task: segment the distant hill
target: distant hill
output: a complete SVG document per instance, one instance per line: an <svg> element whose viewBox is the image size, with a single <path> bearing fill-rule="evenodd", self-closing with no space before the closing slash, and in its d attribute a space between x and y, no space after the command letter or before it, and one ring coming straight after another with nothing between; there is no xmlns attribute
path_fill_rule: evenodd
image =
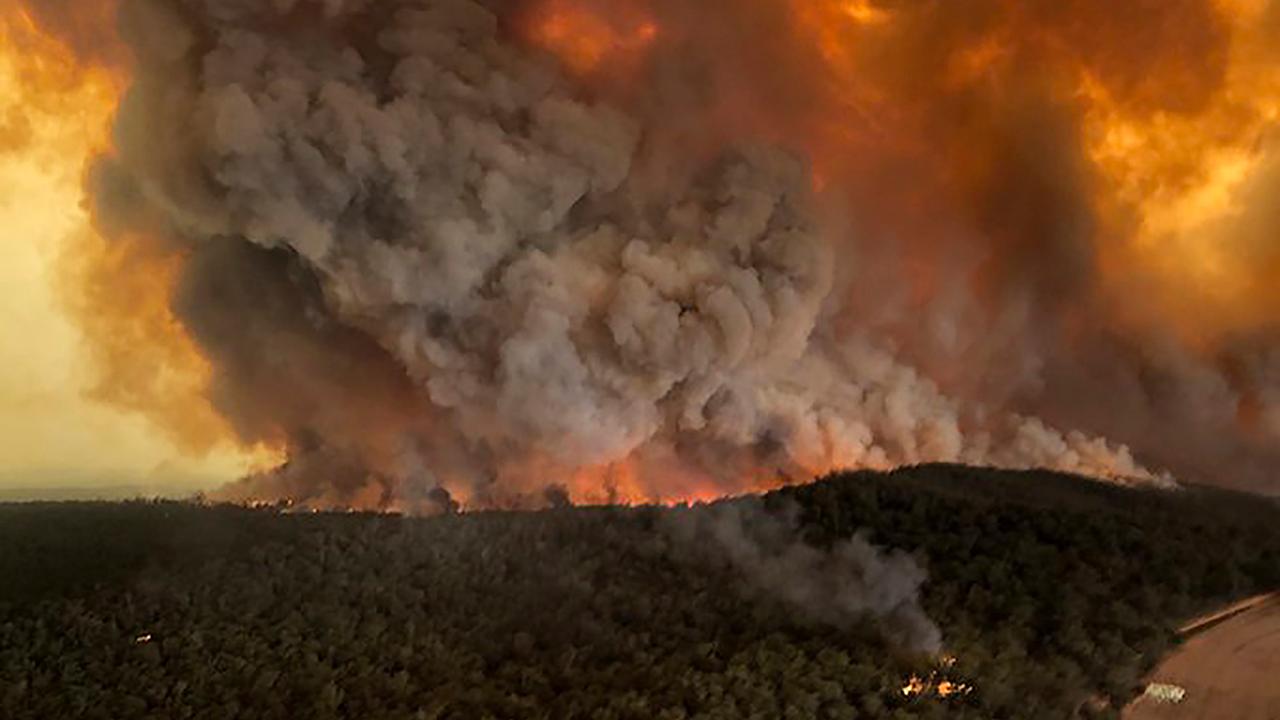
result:
<svg viewBox="0 0 1280 720"><path fill-rule="evenodd" d="M569 508L537 513L491 513L423 519L354 514L301 514L166 502L0 504L0 716L7 718L637 718L1025 718L1114 717L1148 670L1174 645L1179 622L1218 603L1280 585L1280 511L1272 500L1199 487L1173 492L1125 488L1054 473L925 466L888 473L850 472L756 498L690 508ZM930 645L924 615L943 633L938 653L920 652Z"/></svg>

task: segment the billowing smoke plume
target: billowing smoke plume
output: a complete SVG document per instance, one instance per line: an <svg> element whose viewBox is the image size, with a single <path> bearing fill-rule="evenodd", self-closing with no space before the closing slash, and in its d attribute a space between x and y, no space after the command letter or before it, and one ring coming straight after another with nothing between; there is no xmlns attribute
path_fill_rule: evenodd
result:
<svg viewBox="0 0 1280 720"><path fill-rule="evenodd" d="M883 551L869 544L860 534L822 550L800 540L795 505L768 512L759 501L747 500L694 509L680 508L663 518L679 547L690 557L724 558L743 577L751 592L783 603L791 610L817 623L843 628L872 617L909 650L936 653L942 648L942 634L919 605L919 591L927 575L911 556L898 550Z"/></svg>
<svg viewBox="0 0 1280 720"><path fill-rule="evenodd" d="M470 0L267 5L226 0L202 3L133 2L123 13L138 56L135 84L118 117L120 157L102 165L97 195L107 227L151 221L131 234L166 239L186 258L174 298L175 311L214 366L212 400L243 439L286 444L291 466L252 481L246 490L330 504L400 504L437 485L484 502L511 502L584 469L634 463L640 498L676 496L690 473L731 491L754 474L800 476L839 466L883 466L931 459L1047 466L1098 474L1145 476L1125 449L1009 414L984 417L944 394L872 338L832 332L837 303L833 224L814 203L809 167L783 150L759 144L726 145L696 164L663 155L670 147L645 141L661 118L639 119L585 97L549 60L517 47L492 9Z"/></svg>
<svg viewBox="0 0 1280 720"><path fill-rule="evenodd" d="M1163 481L1162 468L1201 480L1231 458L1235 481L1257 482L1280 465L1280 397L1273 314L1238 311L1206 333L1192 313L1163 317L1174 306L1166 271L1117 239L1150 231L1128 165L1113 162L1100 123L1174 122L1199 115L1235 83L1228 29L1207 2L1172 2L1160 24L1098 0L1078 0L1051 11L998 0L963 8L946 4L527 0L125 0L120 32L133 54L132 85L117 116L116 146L89 178L99 225L110 242L174 258L171 309L212 367L208 398L241 441L286 448L289 464L241 483L236 494L328 504L432 509L457 498L470 505L529 504L562 483L576 499L664 499L724 494L847 466L879 467L933 460L1053 468L1110 477ZM1264 270L1276 267L1275 220L1261 201L1216 234L1250 238L1256 289L1234 291L1213 308L1239 308L1238 296L1270 302ZM1263 116L1238 109L1206 120L1261 132ZM1258 172L1252 194L1265 198L1275 185Z"/></svg>

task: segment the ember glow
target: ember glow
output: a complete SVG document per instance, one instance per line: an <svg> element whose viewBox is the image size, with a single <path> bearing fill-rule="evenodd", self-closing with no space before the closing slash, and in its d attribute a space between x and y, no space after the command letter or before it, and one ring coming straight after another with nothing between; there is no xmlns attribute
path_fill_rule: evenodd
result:
<svg viewBox="0 0 1280 720"><path fill-rule="evenodd" d="M953 671L957 660L955 656L943 654L938 660L935 666L927 676L923 677L912 675L900 689L901 694L907 698L935 694L941 698L954 697L961 697L972 693L974 689L971 684L947 676Z"/></svg>
<svg viewBox="0 0 1280 720"><path fill-rule="evenodd" d="M436 508L536 505L561 493L580 503L705 500L805 480L834 469L938 461L1064 469L1122 481L1166 483L1172 476L1265 489L1280 461L1280 220L1271 206L1279 188L1280 8L1265 0L1178 0L1123 8L1098 0L1031 6L1010 0L958 4L852 0L751 0L726 4L647 0L422 0L256 3L245 0L125 0L115 23L28 0L7 25L75 50L59 56L81 75L109 78L97 122L116 116L113 142L100 150L84 183L98 233L83 233L59 267L69 305L103 369L98 397L150 417L195 453L222 444L279 449L289 460L232 488L232 497L324 507ZM37 100L66 97L41 81Z"/></svg>

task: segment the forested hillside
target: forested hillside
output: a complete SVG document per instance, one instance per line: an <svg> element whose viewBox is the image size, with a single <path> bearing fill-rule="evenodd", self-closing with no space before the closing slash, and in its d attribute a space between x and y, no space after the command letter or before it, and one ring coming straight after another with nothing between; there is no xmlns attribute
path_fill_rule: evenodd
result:
<svg viewBox="0 0 1280 720"><path fill-rule="evenodd" d="M854 473L719 507L558 509L542 513L490 513L422 519L369 515L314 515L173 503L0 505L0 716L11 718L761 718L1047 718L1111 714L1171 643L1177 622L1218 602L1280 585L1280 513L1272 500L1199 489L1170 492L1127 489L1060 475L928 466L886 474ZM760 526L795 534L783 554L760 553L753 534ZM924 612L942 632L941 649L932 654L914 603L916 589ZM866 615L848 614L861 605L823 605L825 592L858 596ZM727 515L742 522L733 535L722 532ZM859 572L841 580L845 562L861 563Z"/></svg>

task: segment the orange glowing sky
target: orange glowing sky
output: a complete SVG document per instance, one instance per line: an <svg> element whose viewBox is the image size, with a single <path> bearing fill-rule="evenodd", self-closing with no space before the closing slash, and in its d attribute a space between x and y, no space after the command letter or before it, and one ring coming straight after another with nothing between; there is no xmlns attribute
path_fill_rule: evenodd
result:
<svg viewBox="0 0 1280 720"><path fill-rule="evenodd" d="M1210 345L1227 334L1269 323L1280 313L1280 274L1269 237L1275 230L1265 211L1280 174L1280 54L1275 48L1280 5L1267 0L1212 0L1203 4L1222 18L1228 39L1223 73L1201 108L1178 108L1176 101L1152 111L1144 93L1168 100L1196 81L1177 76L1212 66L1211 58L1189 58L1187 68L1157 68L1133 88L1102 80L1098 74L1128 60L1091 56L1089 48L1072 48L1068 29L1023 27L1015 10L973 32L975 39L951 54L942 84L950 91L972 90L1013 75L1017 64L1044 63L1037 71L1064 84L1081 114L1083 149L1100 179L1095 200L1103 219L1116 225L1099 247L1101 290L1137 322L1172 326L1190 345ZM807 151L815 165L815 187L826 189L831 175L858 171L839 167L861 152L860 143L900 142L907 146L927 141L893 125L909 126L914 94L893 89L898 80L878 66L878 55L860 55L861 49L895 41L928 7L871 0L784 0L789 11L826 66L814 72L827 75L834 96L809 124L778 130L766 118L759 128ZM574 73L628 82L638 57L668 31L649 16L645 0L604 4L593 0L544 0L528 37L555 55ZM849 119L876 117L881 139L859 136ZM962 178L968 167L953 168Z"/></svg>
<svg viewBox="0 0 1280 720"><path fill-rule="evenodd" d="M130 484L175 490L214 485L242 474L254 459L227 446L194 453L180 439L145 418L91 398L98 379L80 330L68 317L54 268L72 241L84 242L92 227L82 201L81 179L85 163L103 146L120 85L107 71L82 71L54 44L34 36L25 18L13 10L0 11L0 229L0 359L0 488Z"/></svg>

